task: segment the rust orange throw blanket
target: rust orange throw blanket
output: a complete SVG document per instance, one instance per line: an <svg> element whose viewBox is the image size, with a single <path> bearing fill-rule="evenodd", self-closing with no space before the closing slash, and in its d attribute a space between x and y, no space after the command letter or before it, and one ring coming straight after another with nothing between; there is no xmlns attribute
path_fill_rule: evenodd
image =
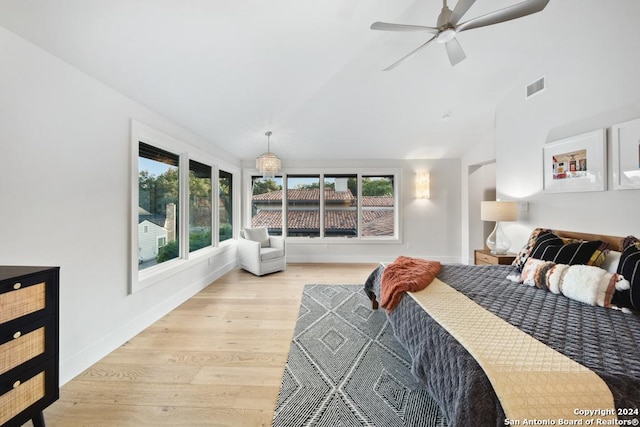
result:
<svg viewBox="0 0 640 427"><path fill-rule="evenodd" d="M424 289L430 283L431 283L440 271L442 265L437 261L432 261L404 256L399 256L394 262L386 266L383 272L381 287L381 304L389 313L393 310L401 300L403 293L408 291L415 292Z"/></svg>

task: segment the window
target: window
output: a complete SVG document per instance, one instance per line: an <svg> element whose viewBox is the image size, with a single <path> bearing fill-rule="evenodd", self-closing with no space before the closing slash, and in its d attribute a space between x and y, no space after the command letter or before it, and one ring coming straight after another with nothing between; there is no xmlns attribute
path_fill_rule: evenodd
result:
<svg viewBox="0 0 640 427"><path fill-rule="evenodd" d="M191 160L189 162L189 253L212 245L212 178L212 169L210 166Z"/></svg>
<svg viewBox="0 0 640 427"><path fill-rule="evenodd" d="M361 173L294 174L268 179L251 175L251 223L253 227L266 226L271 234L285 234L289 237L346 238L356 241L362 239L394 240L398 238L398 218L396 200L396 181L400 171L386 169L386 173ZM281 203L286 194L286 204Z"/></svg>
<svg viewBox="0 0 640 427"><path fill-rule="evenodd" d="M357 187L357 175L324 175L324 236L329 237L333 236L340 237L357 237L358 233L358 210Z"/></svg>
<svg viewBox="0 0 640 427"><path fill-rule="evenodd" d="M130 153L133 160L130 166L131 199L130 226L130 292L132 293L165 280L177 272L203 263L215 269L226 268L225 260L216 256L231 249L233 245L220 246L219 242L233 238L232 224L239 220L232 217L237 214L238 208L232 206L239 201L232 193L240 191L237 184L233 185L233 177L239 173L239 168L231 164L224 163L222 172L215 157L175 138L132 120Z"/></svg>
<svg viewBox="0 0 640 427"><path fill-rule="evenodd" d="M138 224L138 261L140 270L144 269L169 260L179 256L179 209L179 156L170 152L139 142L138 169ZM161 238L167 243L160 248L158 243Z"/></svg>
<svg viewBox="0 0 640 427"><path fill-rule="evenodd" d="M269 234L274 235L282 235L282 177L277 177L268 179L255 176L251 178L252 185L251 192L252 196L251 207L251 227L268 227Z"/></svg>
<svg viewBox="0 0 640 427"><path fill-rule="evenodd" d="M320 177L309 175L291 175L287 177L287 190L286 194L287 200L287 210L286 219L288 236L320 237Z"/></svg>
<svg viewBox="0 0 640 427"><path fill-rule="evenodd" d="M362 235L364 237L391 237L395 235L394 231L395 227L394 177L391 175L386 176L363 176L361 185L362 189Z"/></svg>
<svg viewBox="0 0 640 427"><path fill-rule="evenodd" d="M219 212L218 216L219 220L219 242L221 242L233 238L233 175L227 171L219 170Z"/></svg>

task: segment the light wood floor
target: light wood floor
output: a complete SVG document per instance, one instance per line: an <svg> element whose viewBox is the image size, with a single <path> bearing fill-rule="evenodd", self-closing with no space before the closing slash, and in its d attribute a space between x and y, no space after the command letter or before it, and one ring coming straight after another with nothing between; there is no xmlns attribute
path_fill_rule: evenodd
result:
<svg viewBox="0 0 640 427"><path fill-rule="evenodd" d="M234 270L215 282L96 364L63 386L60 399L44 412L47 427L96 426L120 427L125 426L270 426L298 312L304 284L363 284L376 264L289 264L287 271L258 278L242 270Z"/></svg>

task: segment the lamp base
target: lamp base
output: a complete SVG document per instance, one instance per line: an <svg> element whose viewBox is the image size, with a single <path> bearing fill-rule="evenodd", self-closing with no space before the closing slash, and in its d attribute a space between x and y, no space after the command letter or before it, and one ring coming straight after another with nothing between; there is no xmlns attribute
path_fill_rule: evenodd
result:
<svg viewBox="0 0 640 427"><path fill-rule="evenodd" d="M506 254L511 246L511 242L510 241L504 232L501 227L500 222L496 222L496 224L491 234L487 237L486 244L492 254L497 255L502 255Z"/></svg>

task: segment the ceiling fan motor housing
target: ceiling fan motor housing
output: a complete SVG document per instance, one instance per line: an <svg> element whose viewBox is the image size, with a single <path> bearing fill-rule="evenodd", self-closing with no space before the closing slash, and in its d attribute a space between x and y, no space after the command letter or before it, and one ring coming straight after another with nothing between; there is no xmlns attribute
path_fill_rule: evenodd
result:
<svg viewBox="0 0 640 427"><path fill-rule="evenodd" d="M448 7L445 2L442 9L437 21L436 27L440 29L447 27L449 24L449 20L452 13L452 12Z"/></svg>

